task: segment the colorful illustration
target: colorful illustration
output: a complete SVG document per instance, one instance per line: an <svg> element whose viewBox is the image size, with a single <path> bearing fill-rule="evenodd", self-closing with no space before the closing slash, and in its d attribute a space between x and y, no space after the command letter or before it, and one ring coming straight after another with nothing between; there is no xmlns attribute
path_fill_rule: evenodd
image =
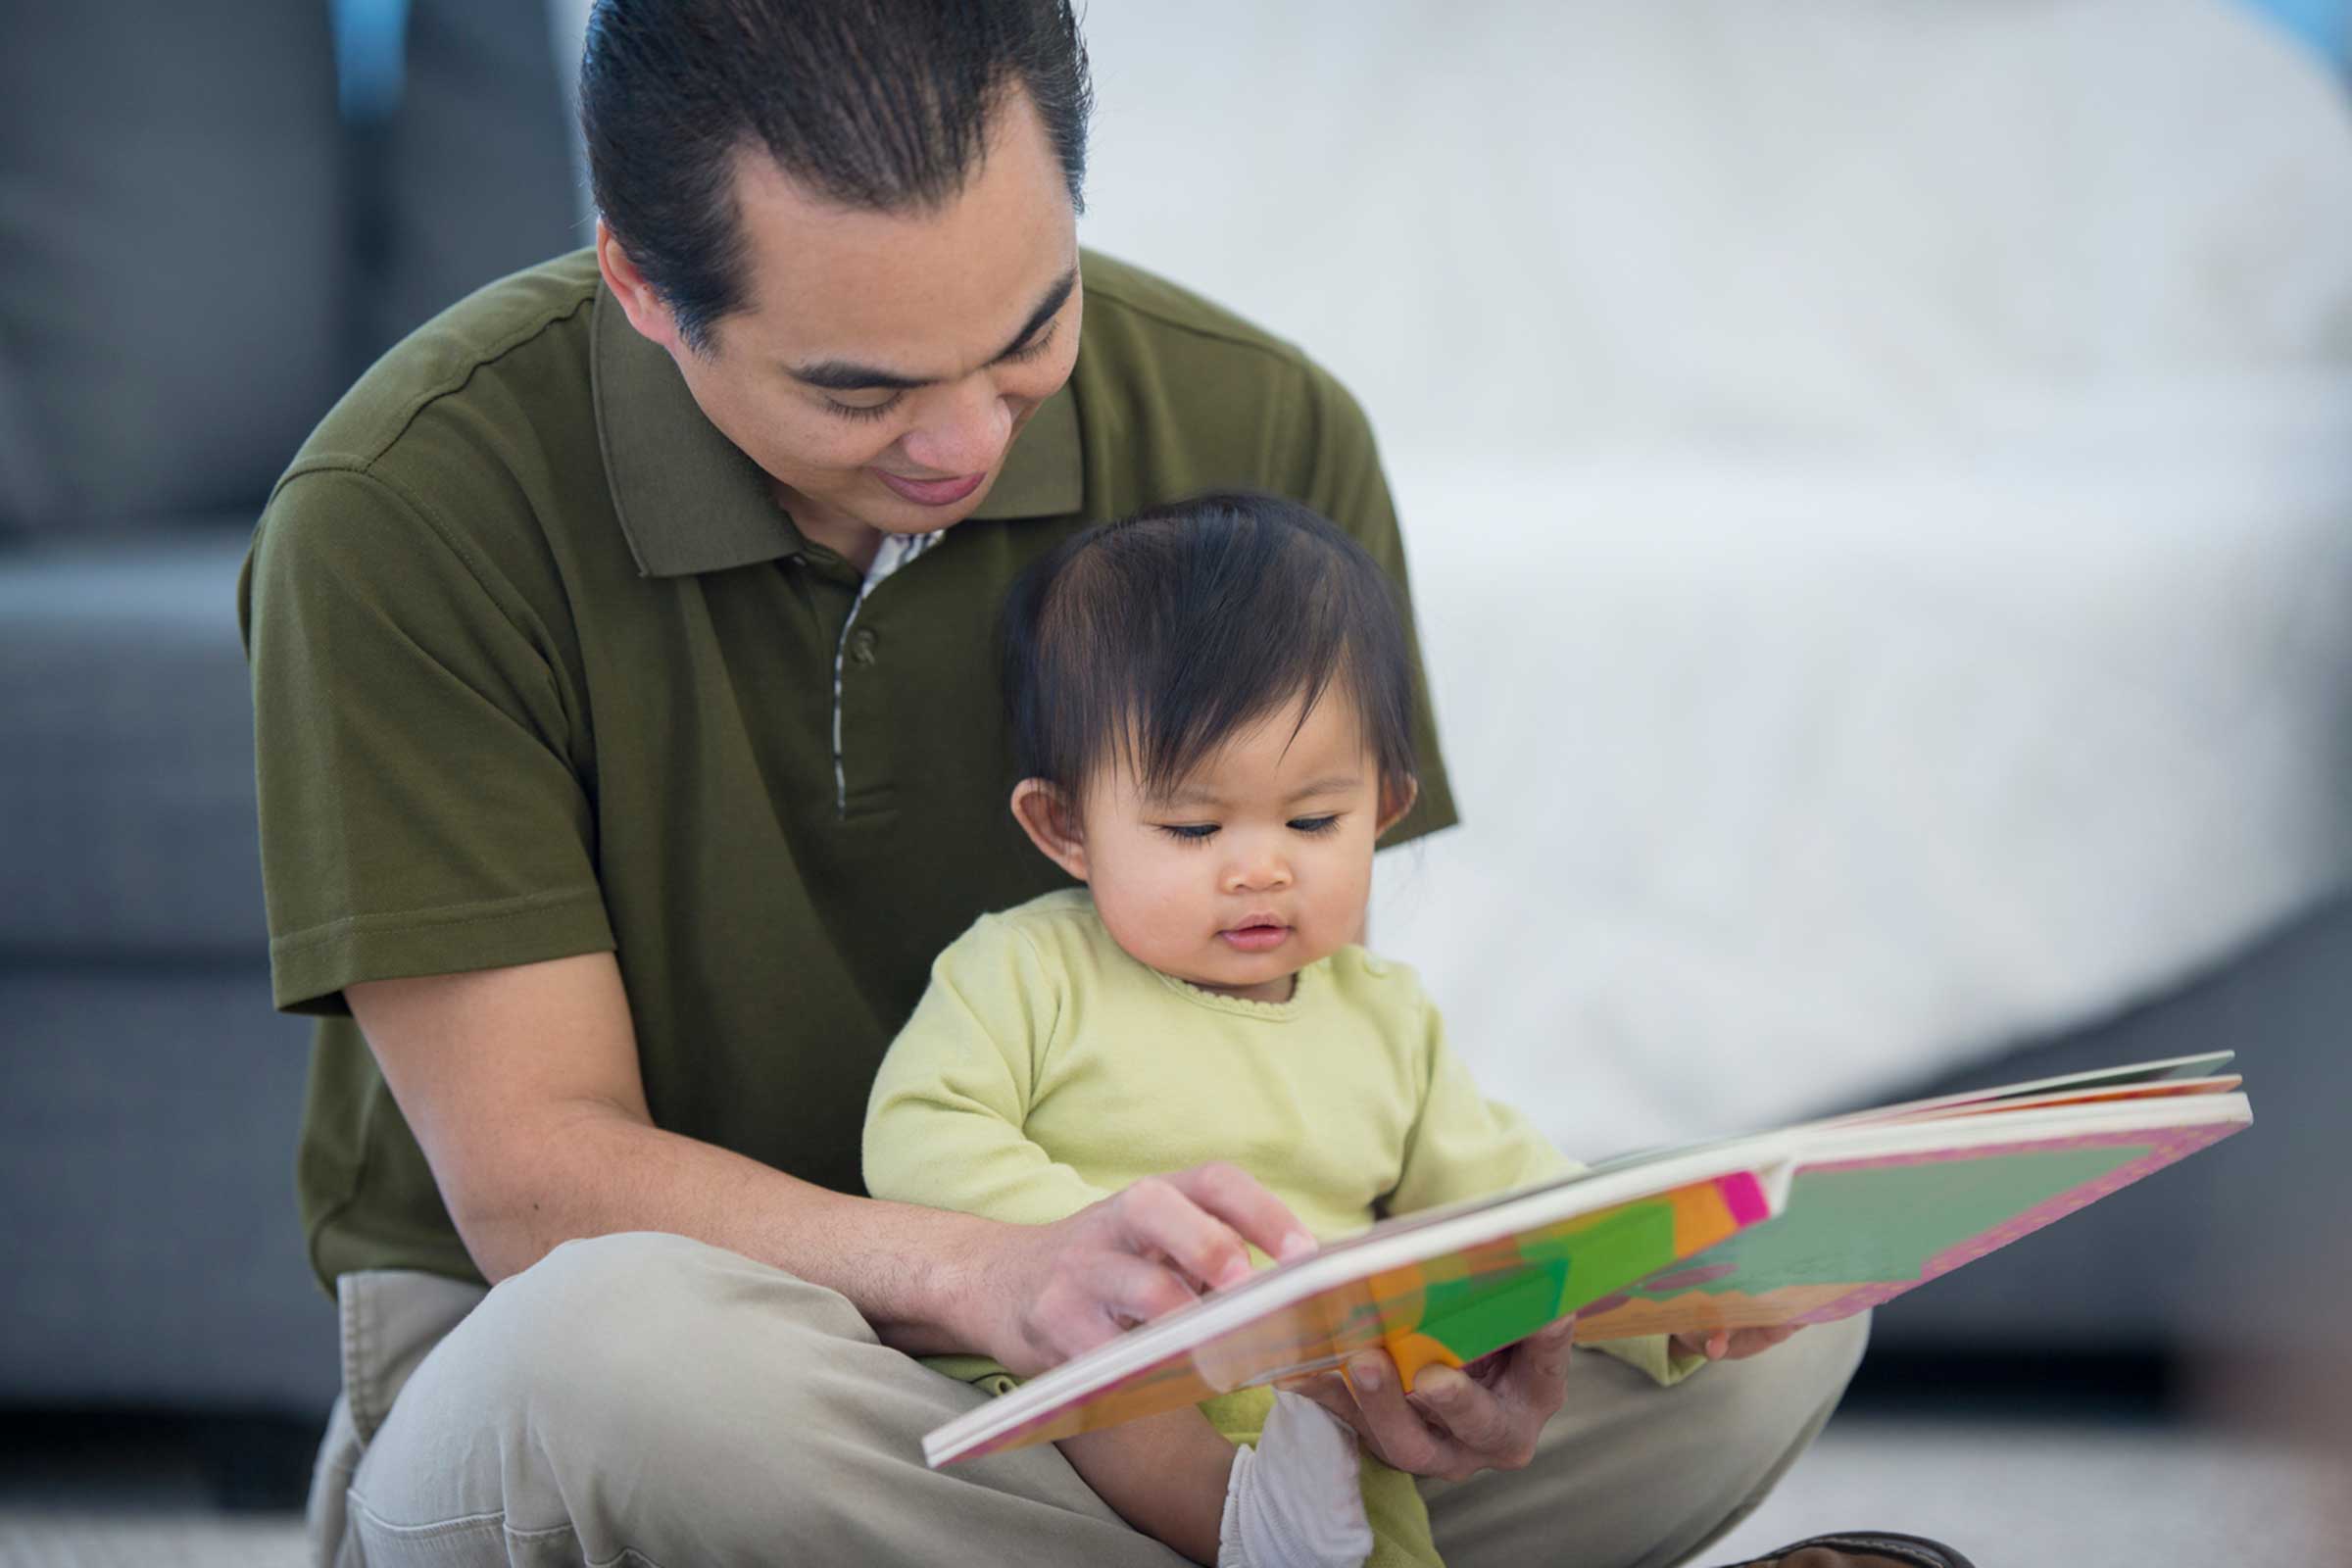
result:
<svg viewBox="0 0 2352 1568"><path fill-rule="evenodd" d="M1201 1401L1215 1395L1334 1366L1360 1349L1386 1344L1408 1384L1428 1364L1461 1365L1701 1251L1771 1215L1765 1189L1753 1173L1736 1172L1336 1286L1140 1370L1076 1403L1062 1405L956 1455L958 1460L1077 1434Z"/></svg>
<svg viewBox="0 0 2352 1568"><path fill-rule="evenodd" d="M2233 1122L2132 1132L2090 1133L2068 1139L1806 1165L1797 1172L1785 1213L1618 1296L1595 1302L1580 1312L1576 1338L1585 1342L1653 1334L1831 1321L1871 1308L2036 1230L2241 1128Z"/></svg>
<svg viewBox="0 0 2352 1568"><path fill-rule="evenodd" d="M1687 1259L1771 1215L1757 1177L1743 1172L1511 1238L1489 1250L1500 1259L1489 1267L1478 1252L1441 1258L1375 1276L1368 1284L1373 1302L1362 1309L1390 1327L1381 1334L1409 1390L1422 1368L1434 1363L1457 1367L1604 1298L1606 1278L1640 1279L1657 1258Z"/></svg>
<svg viewBox="0 0 2352 1568"><path fill-rule="evenodd" d="M929 1434L925 1452L938 1464L1076 1434L1329 1367L1369 1347L1386 1347L1409 1385L1431 1364L1459 1366L1574 1312L1579 1342L1836 1320L1879 1305L2078 1210L2250 1125L2251 1110L2220 1054L2088 1073L1860 1112L1760 1136L1628 1155L1552 1184L1397 1219L1137 1330L1158 1339L1115 1342ZM1348 1266L1354 1252L1353 1277L1318 1290L1312 1283ZM1644 1181L1674 1185L1610 1203Z"/></svg>

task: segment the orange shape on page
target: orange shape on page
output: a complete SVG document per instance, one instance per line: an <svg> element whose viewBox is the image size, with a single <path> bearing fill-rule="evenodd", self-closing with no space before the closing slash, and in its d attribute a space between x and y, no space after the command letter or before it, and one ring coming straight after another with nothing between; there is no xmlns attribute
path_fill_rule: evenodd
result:
<svg viewBox="0 0 2352 1568"><path fill-rule="evenodd" d="M1710 1181L1679 1189L1665 1196L1672 1208L1676 1252L1685 1258L1734 1234L1740 1227L1715 1183Z"/></svg>
<svg viewBox="0 0 2352 1568"><path fill-rule="evenodd" d="M1420 1374L1428 1365L1439 1364L1458 1368L1463 1364L1461 1358L1438 1340L1416 1331L1392 1337L1387 1342L1387 1348L1399 1372L1403 1388L1409 1392L1416 1384Z"/></svg>
<svg viewBox="0 0 2352 1568"><path fill-rule="evenodd" d="M1426 1307L1425 1290L1428 1276L1419 1265L1406 1264L1399 1267L1375 1273L1366 1280L1364 1287L1369 1302L1377 1317L1382 1338L1412 1332L1419 1327Z"/></svg>

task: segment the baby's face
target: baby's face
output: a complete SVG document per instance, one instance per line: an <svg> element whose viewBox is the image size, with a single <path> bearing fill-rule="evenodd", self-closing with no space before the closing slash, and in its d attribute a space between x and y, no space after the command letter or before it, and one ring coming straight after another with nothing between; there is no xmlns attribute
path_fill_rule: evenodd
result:
<svg viewBox="0 0 2352 1568"><path fill-rule="evenodd" d="M1080 804L1087 879L1105 926L1123 949L1141 961L1204 989L1263 1001L1287 1001L1296 971L1362 937L1375 838L1383 827L1380 780L1350 699L1329 691L1300 726L1296 704L1235 738L1165 798L1147 797L1123 762L1100 769Z"/></svg>

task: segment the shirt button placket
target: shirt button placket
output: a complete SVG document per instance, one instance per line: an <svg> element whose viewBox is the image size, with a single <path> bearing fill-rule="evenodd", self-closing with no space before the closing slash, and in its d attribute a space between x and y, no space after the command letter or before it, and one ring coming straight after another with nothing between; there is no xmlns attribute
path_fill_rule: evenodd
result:
<svg viewBox="0 0 2352 1568"><path fill-rule="evenodd" d="M845 687L849 669L867 670L878 662L879 636L872 628L853 623L839 650L840 662L836 668L833 730L837 811L846 816L848 809L848 753L852 741L851 730L860 731L858 740L867 743L864 750L871 751L871 717L853 724L845 721L844 706L849 700ZM864 705L870 706L875 697L870 682L860 682Z"/></svg>

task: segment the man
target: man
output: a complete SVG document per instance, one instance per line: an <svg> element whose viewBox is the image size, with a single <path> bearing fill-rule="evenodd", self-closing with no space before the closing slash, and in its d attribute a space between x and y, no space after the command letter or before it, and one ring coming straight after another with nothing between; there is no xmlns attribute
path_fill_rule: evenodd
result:
<svg viewBox="0 0 2352 1568"><path fill-rule="evenodd" d="M997 600L1023 564L1083 524L1212 485L1287 493L1335 517L1403 583L1395 517L1362 414L1303 356L1200 301L1075 245L1089 91L1074 19L1056 0L826 5L776 0L607 0L590 23L582 101L601 221L594 247L490 287L423 328L368 374L304 446L264 514L240 596L256 689L265 864L277 1004L320 1015L299 1173L313 1261L341 1306L346 1378L313 1489L312 1537L320 1561L907 1561L1165 1562L1044 1446L932 1473L918 1438L979 1397L910 1356L968 1349L1038 1371L1222 1278L1248 1241L1277 1250L1291 1220L1248 1175L1225 1167L1169 1173L1057 1225L1019 1229L860 1197L858 1143L871 1072L939 951L973 918L1051 885L1002 808L1012 778L989 654ZM1408 1406L1384 1356L1367 1356L1353 1395L1322 1391L1390 1461L1428 1477L1438 1540L1453 1561L1676 1562L1755 1501L1826 1419L1861 1349L1858 1323L1700 1374L1669 1395L1546 1334L1501 1356L1483 1378L1432 1374ZM1398 839L1454 819L1427 719L1422 799Z"/></svg>

